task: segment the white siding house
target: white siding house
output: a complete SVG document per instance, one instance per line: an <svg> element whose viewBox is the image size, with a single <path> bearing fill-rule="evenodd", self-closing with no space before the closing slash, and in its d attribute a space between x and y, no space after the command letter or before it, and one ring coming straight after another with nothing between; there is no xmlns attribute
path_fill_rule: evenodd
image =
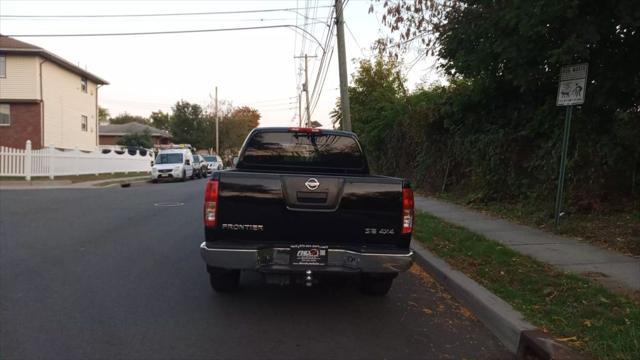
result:
<svg viewBox="0 0 640 360"><path fill-rule="evenodd" d="M98 88L108 82L39 47L5 36L0 35L0 146L24 148L26 140L31 140L34 148L51 147L92 151L96 149L99 143L98 126Z"/></svg>

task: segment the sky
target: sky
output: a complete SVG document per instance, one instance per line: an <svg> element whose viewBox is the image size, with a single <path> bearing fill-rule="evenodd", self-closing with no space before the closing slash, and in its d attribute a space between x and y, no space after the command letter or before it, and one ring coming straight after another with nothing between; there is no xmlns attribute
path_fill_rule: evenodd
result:
<svg viewBox="0 0 640 360"><path fill-rule="evenodd" d="M42 47L108 81L99 91L99 105L107 108L112 116L126 112L136 115L146 116L157 110L168 112L176 101L183 100L209 107L212 103L214 88L218 86L218 98L237 106L252 106L261 112L260 126L290 126L298 124L298 95L304 81L303 60L294 58L307 53L310 90L316 82L323 53L322 47L308 35L288 27L254 30L197 33L104 37L15 37L20 40ZM333 0L264 0L260 1L226 0L204 0L200 1L160 0L141 1L93 0L59 1L0 0L0 15L61 16L66 17L0 17L0 31L3 35L150 32L178 30L213 29L281 25L297 25L312 34L324 45L328 32L327 21L332 10ZM389 35L388 30L380 21L383 10L381 2L374 2L374 14L368 14L371 0L348 0L344 9L348 74L353 75L358 59L371 57L370 45L377 39ZM335 32L326 51L325 61L330 60L325 83L318 81L316 94L311 101L313 111L311 119L331 128L330 111L334 108L339 92L338 58ZM410 51L405 58L405 74L410 90L423 83L437 82L440 78L431 58L423 59L417 51ZM267 9L298 9L294 11L253 12L249 13L138 17L67 17L71 15L122 15L210 12L231 12Z"/></svg>

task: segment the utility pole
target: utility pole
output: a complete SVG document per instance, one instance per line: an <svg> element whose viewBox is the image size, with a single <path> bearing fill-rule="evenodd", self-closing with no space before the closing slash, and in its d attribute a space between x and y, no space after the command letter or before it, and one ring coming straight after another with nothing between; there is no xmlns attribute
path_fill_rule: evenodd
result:
<svg viewBox="0 0 640 360"><path fill-rule="evenodd" d="M305 83L304 88L305 86L306 102L306 116L307 114L306 121L307 127L310 127L311 119L310 109L309 98L309 94L308 73L308 57L306 53L304 57L305 61Z"/></svg>
<svg viewBox="0 0 640 360"><path fill-rule="evenodd" d="M218 107L218 89L216 85L215 90L215 141L216 155L219 155L219 128Z"/></svg>
<svg viewBox="0 0 640 360"><path fill-rule="evenodd" d="M335 0L336 18L336 28L338 51L339 74L340 82L341 107L342 117L342 130L350 131L352 130L350 112L350 104L348 90L348 78L346 62L345 38L344 29L343 6L342 0Z"/></svg>
<svg viewBox="0 0 640 360"><path fill-rule="evenodd" d="M304 58L305 60L305 65L304 69L305 73L305 82L303 86L303 91L305 91L306 99L306 125L304 126L310 127L311 121L310 107L309 100L308 74L308 58L317 57L315 56L309 56L305 53L304 57L300 57L300 56L294 58Z"/></svg>
<svg viewBox="0 0 640 360"><path fill-rule="evenodd" d="M299 93L298 96L298 101L299 113L298 111L299 117L299 127L302 127L302 112L301 97L301 93Z"/></svg>

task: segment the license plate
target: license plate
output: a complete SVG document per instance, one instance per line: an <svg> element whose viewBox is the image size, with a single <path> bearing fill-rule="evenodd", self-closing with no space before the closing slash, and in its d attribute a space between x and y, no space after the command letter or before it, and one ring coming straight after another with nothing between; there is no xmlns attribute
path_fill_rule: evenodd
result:
<svg viewBox="0 0 640 360"><path fill-rule="evenodd" d="M290 248L290 265L309 266L322 266L327 264L328 254L328 246L310 245L291 245Z"/></svg>

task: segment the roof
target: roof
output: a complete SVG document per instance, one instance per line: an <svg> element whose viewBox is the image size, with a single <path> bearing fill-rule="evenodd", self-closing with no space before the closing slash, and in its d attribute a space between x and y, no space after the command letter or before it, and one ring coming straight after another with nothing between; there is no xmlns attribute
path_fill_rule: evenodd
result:
<svg viewBox="0 0 640 360"><path fill-rule="evenodd" d="M358 137L354 132L350 131L330 129L318 128L313 128L315 132L324 134L339 135L354 136ZM288 132L299 127L257 127L252 130L252 132ZM308 128L302 127L303 130Z"/></svg>
<svg viewBox="0 0 640 360"><path fill-rule="evenodd" d="M35 55L40 56L59 65L60 66L70 71L88 79L97 84L108 85L107 81L83 69L60 57L40 47L6 36L0 34L0 53L16 54L21 55Z"/></svg>
<svg viewBox="0 0 640 360"><path fill-rule="evenodd" d="M180 153L191 152L190 149L184 148L175 149L177 148L172 148L170 149L160 149L159 153Z"/></svg>
<svg viewBox="0 0 640 360"><path fill-rule="evenodd" d="M118 124L100 125L99 130L99 135L122 136L128 134L139 133L143 133L146 129L150 134L152 136L171 137L171 135L168 131L159 129L151 126L135 122L131 122L123 124Z"/></svg>

